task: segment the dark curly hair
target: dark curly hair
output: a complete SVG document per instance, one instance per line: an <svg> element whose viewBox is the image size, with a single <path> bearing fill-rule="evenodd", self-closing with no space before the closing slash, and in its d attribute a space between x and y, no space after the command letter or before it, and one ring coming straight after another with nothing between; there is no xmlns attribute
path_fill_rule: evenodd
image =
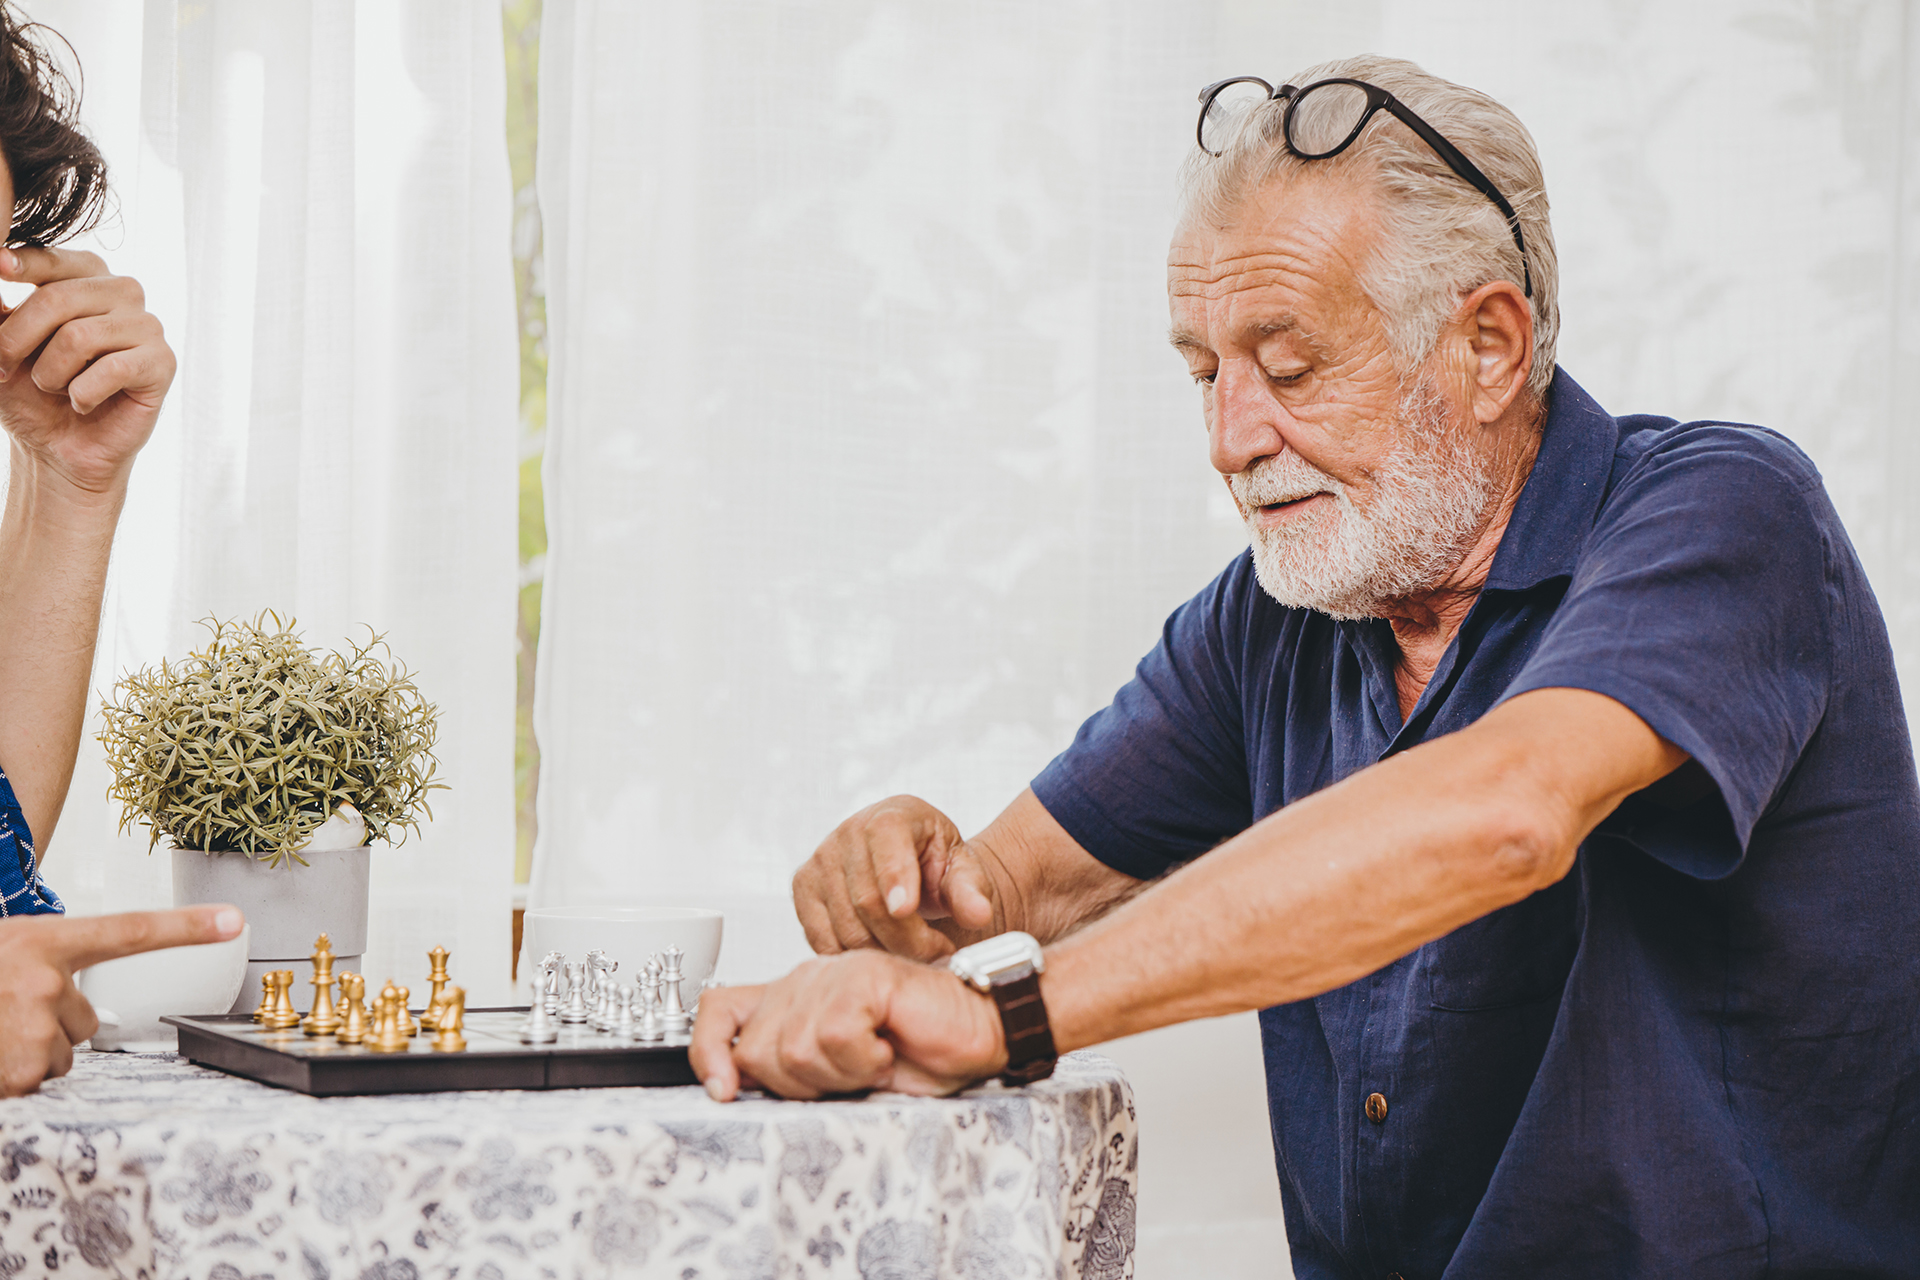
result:
<svg viewBox="0 0 1920 1280"><path fill-rule="evenodd" d="M102 216L107 194L106 160L78 125L79 92L38 37L41 31L67 42L42 24L22 22L6 0L0 0L0 151L10 168L15 191L11 225L3 243L10 246L50 245L92 229Z"/></svg>

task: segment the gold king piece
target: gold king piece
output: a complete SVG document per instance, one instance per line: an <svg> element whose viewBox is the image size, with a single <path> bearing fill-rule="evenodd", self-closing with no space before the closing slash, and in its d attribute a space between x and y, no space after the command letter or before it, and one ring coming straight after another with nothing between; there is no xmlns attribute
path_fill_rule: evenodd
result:
<svg viewBox="0 0 1920 1280"><path fill-rule="evenodd" d="M335 1010L332 992L335 980L332 973L334 958L328 934L323 932L318 936L312 956L313 974L310 980L316 991L310 1012L300 1025L307 1036L316 1037L336 1035L342 1023Z"/></svg>

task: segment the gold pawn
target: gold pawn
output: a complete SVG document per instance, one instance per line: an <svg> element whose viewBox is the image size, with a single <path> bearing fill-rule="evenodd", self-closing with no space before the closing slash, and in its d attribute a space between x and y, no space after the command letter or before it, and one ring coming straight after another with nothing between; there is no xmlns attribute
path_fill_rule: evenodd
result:
<svg viewBox="0 0 1920 1280"><path fill-rule="evenodd" d="M367 1048L377 1052L399 1052L409 1049L408 1037L401 1027L400 1018L403 1008L398 989L390 979L380 994L375 1016L374 1036L367 1043Z"/></svg>
<svg viewBox="0 0 1920 1280"><path fill-rule="evenodd" d="M365 978L359 974L343 971L339 979L343 1008L343 1014L337 1036L339 1043L357 1045L365 1041L369 1033L369 1018L365 1000Z"/></svg>
<svg viewBox="0 0 1920 1280"><path fill-rule="evenodd" d="M263 992L260 1004L252 1014L252 1021L256 1023L264 1023L265 1019L273 1012L275 1001L275 971L267 971L261 975Z"/></svg>
<svg viewBox="0 0 1920 1280"><path fill-rule="evenodd" d="M334 979L332 973L333 955L328 934L322 932L316 941L316 948L311 957L314 969L311 983L316 989L310 1012L301 1025L307 1037L333 1036L340 1028L341 1021L335 1010L332 994Z"/></svg>
<svg viewBox="0 0 1920 1280"><path fill-rule="evenodd" d="M271 1030L280 1031L290 1030L299 1027L301 1016L291 1001L291 990L295 975L291 969L274 971L275 987L275 1002L272 1010L263 1021L263 1026Z"/></svg>
<svg viewBox="0 0 1920 1280"><path fill-rule="evenodd" d="M467 1042L461 1033L463 1029L465 989L455 986L445 996L437 1032L432 1041L432 1049L443 1052L456 1052L465 1050Z"/></svg>
<svg viewBox="0 0 1920 1280"><path fill-rule="evenodd" d="M444 994L448 984L447 962L450 954L444 946L437 945L428 954L431 967L430 977L431 989L425 1010L419 1021L423 1030L436 1030L439 1014L445 998Z"/></svg>
<svg viewBox="0 0 1920 1280"><path fill-rule="evenodd" d="M406 986L397 987L396 1013L401 1035L412 1037L418 1034L419 1028L412 1016L409 1009L410 991Z"/></svg>

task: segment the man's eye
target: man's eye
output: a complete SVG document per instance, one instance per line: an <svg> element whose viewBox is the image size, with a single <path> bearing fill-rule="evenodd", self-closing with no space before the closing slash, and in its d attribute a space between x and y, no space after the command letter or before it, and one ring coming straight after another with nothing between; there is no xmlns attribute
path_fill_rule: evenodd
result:
<svg viewBox="0 0 1920 1280"><path fill-rule="evenodd" d="M1217 370L1205 370L1203 371L1193 371L1191 375L1196 383L1205 386L1213 385L1217 375Z"/></svg>
<svg viewBox="0 0 1920 1280"><path fill-rule="evenodd" d="M1282 385L1291 385L1299 382L1304 379L1308 371L1304 369L1291 371L1284 371L1269 369L1266 373L1270 381Z"/></svg>

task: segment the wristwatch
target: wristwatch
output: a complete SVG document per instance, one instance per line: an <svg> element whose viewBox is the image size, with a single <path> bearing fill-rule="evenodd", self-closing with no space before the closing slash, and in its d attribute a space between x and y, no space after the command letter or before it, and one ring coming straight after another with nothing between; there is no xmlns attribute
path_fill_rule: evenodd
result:
<svg viewBox="0 0 1920 1280"><path fill-rule="evenodd" d="M958 950L949 961L950 972L996 1001L1002 1021L1009 1062L999 1078L1008 1085L1022 1085L1048 1078L1054 1071L1057 1054L1039 984L1045 961L1039 941L1025 932L1010 931Z"/></svg>

